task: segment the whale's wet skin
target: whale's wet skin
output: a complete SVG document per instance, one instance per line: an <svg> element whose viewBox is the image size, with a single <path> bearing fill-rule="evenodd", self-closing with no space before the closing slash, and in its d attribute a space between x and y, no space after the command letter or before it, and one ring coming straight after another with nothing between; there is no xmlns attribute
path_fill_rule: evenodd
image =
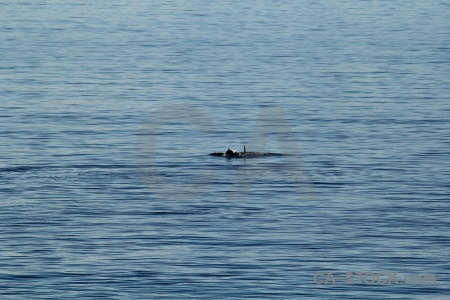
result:
<svg viewBox="0 0 450 300"><path fill-rule="evenodd" d="M229 148L228 149L227 151L223 152L214 152L209 154L209 155L214 156L218 156L232 158L248 158L252 157L273 156L281 156L283 155L279 153L261 152L247 152L244 144L244 151L242 152L236 151Z"/></svg>

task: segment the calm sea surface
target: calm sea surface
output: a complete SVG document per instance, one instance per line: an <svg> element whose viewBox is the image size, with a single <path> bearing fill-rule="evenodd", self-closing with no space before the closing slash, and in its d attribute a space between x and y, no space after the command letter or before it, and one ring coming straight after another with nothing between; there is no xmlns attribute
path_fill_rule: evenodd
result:
<svg viewBox="0 0 450 300"><path fill-rule="evenodd" d="M35 1L0 1L0 299L450 299L450 6L448 1L334 1L157 1L84 1L39 0ZM231 160L207 155L230 148L242 151L244 143L249 151L269 151L285 155Z"/></svg>

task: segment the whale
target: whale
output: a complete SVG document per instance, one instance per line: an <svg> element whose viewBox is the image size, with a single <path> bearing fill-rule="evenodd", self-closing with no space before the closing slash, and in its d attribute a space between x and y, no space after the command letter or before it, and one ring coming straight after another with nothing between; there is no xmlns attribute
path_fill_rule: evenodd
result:
<svg viewBox="0 0 450 300"><path fill-rule="evenodd" d="M282 154L266 152L250 152L246 151L246 147L244 144L244 150L245 151L241 152L228 148L228 150L224 152L213 152L208 155L215 156L231 158L246 158L251 157L272 156L281 156Z"/></svg>

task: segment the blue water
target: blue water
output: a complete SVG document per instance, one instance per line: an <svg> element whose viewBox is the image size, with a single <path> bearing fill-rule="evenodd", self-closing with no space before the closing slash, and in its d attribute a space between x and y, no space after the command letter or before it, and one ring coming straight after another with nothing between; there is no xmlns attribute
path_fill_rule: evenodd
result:
<svg viewBox="0 0 450 300"><path fill-rule="evenodd" d="M1 1L0 19L0 299L447 299L450 292L450 183L450 7L447 1L168 1L78 1L42 0L38 1ZM231 148L241 151L244 143L249 151L270 151L287 155L246 159L227 159L206 154ZM356 272L397 272L399 284L364 281L358 285ZM406 284L401 280L406 275L435 276L435 283ZM356 284L349 284L337 277L352 271ZM330 271L337 279L324 282Z"/></svg>

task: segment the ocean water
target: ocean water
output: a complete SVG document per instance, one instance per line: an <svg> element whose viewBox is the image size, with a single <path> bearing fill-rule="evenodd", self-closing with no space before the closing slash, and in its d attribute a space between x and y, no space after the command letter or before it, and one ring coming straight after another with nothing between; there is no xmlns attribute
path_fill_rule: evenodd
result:
<svg viewBox="0 0 450 300"><path fill-rule="evenodd" d="M450 4L446 1L265 1L131 1L83 1L38 0L34 1L0 1L0 299L447 299L450 294L450 98ZM207 155L230 148L241 151L246 144L247 151L270 151L284 155L234 160Z"/></svg>

